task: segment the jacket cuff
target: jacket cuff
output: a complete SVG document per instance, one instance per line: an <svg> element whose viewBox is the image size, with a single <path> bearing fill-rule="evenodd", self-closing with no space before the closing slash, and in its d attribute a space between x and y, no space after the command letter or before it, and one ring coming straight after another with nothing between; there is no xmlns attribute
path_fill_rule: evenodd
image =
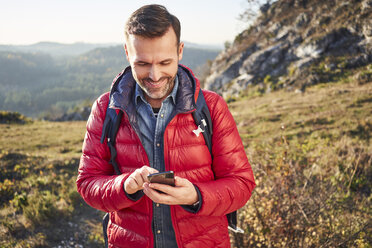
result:
<svg viewBox="0 0 372 248"><path fill-rule="evenodd" d="M137 191L136 193L132 194L128 194L125 190L124 188L124 191L126 195L129 199L133 201L137 201L141 199L142 198L144 194L143 190Z"/></svg>
<svg viewBox="0 0 372 248"><path fill-rule="evenodd" d="M202 198L201 193L198 187L194 185L195 188L197 192L198 198L198 204L194 205L181 205L182 208L187 211L191 213L195 213L194 214L198 212L201 208L202 204Z"/></svg>

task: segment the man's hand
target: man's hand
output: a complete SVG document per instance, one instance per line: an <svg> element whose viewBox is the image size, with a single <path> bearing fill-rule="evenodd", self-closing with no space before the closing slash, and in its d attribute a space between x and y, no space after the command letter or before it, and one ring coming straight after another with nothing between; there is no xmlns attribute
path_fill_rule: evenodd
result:
<svg viewBox="0 0 372 248"><path fill-rule="evenodd" d="M175 187L163 184L155 183L150 183L146 182L144 185L144 193L153 201L157 203L165 204L170 205L191 205L198 201L198 196L195 188L193 184L188 180L184 178L179 177L175 176ZM159 193L157 190L161 191L163 193Z"/></svg>
<svg viewBox="0 0 372 248"><path fill-rule="evenodd" d="M144 166L138 169L137 169L125 180L124 185L124 190L125 190L127 194L133 194L140 190L142 190L145 182L149 182L147 176L150 174L154 173L158 173L159 172L155 169L148 166Z"/></svg>

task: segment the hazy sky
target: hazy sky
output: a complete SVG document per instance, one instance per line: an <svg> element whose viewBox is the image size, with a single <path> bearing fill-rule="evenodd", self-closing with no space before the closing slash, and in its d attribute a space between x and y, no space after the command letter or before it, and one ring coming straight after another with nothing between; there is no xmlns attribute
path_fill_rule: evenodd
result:
<svg viewBox="0 0 372 248"><path fill-rule="evenodd" d="M227 40L232 41L237 34L243 29L244 25L237 17L242 13L247 6L246 0L158 0L152 1L142 0L19 0L0 0L0 44L30 44L42 41L50 41L66 43L82 42L97 43L123 43L123 27L126 20L131 13L143 5L151 3L157 3L166 6L170 12L176 15L181 20L181 40L190 42L206 44L222 44Z"/></svg>

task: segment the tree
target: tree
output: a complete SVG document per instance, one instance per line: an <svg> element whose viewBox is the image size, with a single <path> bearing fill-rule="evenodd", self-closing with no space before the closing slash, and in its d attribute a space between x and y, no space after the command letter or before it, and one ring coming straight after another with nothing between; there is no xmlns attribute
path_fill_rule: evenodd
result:
<svg viewBox="0 0 372 248"><path fill-rule="evenodd" d="M246 0L248 6L245 10L244 12L239 15L238 19L242 21L250 24L256 19L260 12L263 13L265 13L269 8L274 1L275 0Z"/></svg>

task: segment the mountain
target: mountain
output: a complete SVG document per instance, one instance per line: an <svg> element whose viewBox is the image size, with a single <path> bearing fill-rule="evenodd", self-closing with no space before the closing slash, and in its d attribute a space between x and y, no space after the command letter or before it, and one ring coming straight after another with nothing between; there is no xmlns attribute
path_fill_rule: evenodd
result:
<svg viewBox="0 0 372 248"><path fill-rule="evenodd" d="M90 43L78 42L70 44L54 42L49 42L46 41L28 45L0 45L0 51L14 52L31 53L43 53L48 54L54 57L59 57L78 56L93 50L97 48L118 47L122 47L122 45L118 43ZM189 42L185 41L185 47L190 48L202 50L207 50L213 52L222 50L222 45L217 45L201 44Z"/></svg>
<svg viewBox="0 0 372 248"><path fill-rule="evenodd" d="M81 104L86 100L92 101L104 92L109 91L113 78L128 65L122 45L114 45L116 46L99 47L84 53L79 49L79 55L60 57L50 54L44 52L28 52L0 51L0 110L17 111L31 117L37 117L41 115L54 116L53 119L63 115L66 112L71 111ZM207 62L212 60L216 57L220 50L194 48L186 46L184 49L184 55L181 63L186 65L196 72ZM61 50L72 49L72 47L61 45ZM48 44L39 45L33 47L48 47ZM53 43L50 47L56 48L60 46ZM85 50L95 45L90 46L83 46ZM78 45L74 48L78 49ZM84 108L87 103L84 103Z"/></svg>
<svg viewBox="0 0 372 248"><path fill-rule="evenodd" d="M114 43L110 44L97 44L77 42L77 43L68 44L52 42L39 42L39 43L28 45L0 45L0 51L22 52L25 53L45 53L50 55L59 57L74 56L82 54L99 47L105 47L115 45Z"/></svg>
<svg viewBox="0 0 372 248"><path fill-rule="evenodd" d="M226 97L235 97L265 92L281 88L304 91L308 86L324 82L331 82L352 74L364 73L366 65L372 63L372 0L361 1L355 0L332 0L328 1L308 0L279 0L265 8L261 8L261 12L258 18L250 27L236 36L232 46L220 53L212 65L206 83L207 88L218 92ZM372 75L367 72L370 81Z"/></svg>

